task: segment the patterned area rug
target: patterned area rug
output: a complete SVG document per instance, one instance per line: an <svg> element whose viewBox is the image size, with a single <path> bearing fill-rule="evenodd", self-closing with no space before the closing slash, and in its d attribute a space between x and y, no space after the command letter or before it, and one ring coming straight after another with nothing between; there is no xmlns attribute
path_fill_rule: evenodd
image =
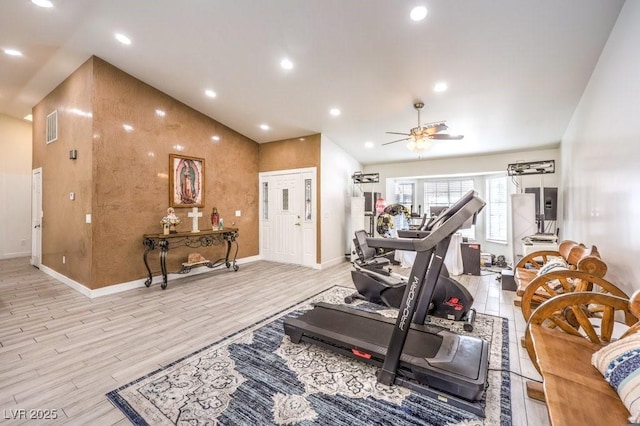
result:
<svg viewBox="0 0 640 426"><path fill-rule="evenodd" d="M399 386L387 386L376 383L375 367L306 343L292 344L283 331L283 319L289 315L298 316L318 301L340 304L354 290L342 287L333 287L260 323L204 348L107 394L111 402L125 413L132 423L139 425L183 424L258 425L462 425L511 425L508 335L507 319L477 314L473 332L464 332L460 323L432 318L433 323L463 334L475 335L490 342L490 367L488 385L484 398L476 403L485 410L485 418ZM383 309L376 305L360 301L351 306L393 317L397 311Z"/></svg>

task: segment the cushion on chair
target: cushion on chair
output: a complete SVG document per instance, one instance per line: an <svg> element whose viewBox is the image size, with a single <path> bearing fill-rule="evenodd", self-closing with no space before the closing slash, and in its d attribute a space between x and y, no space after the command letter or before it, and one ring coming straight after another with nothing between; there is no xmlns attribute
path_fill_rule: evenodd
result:
<svg viewBox="0 0 640 426"><path fill-rule="evenodd" d="M559 257L553 257L548 259L546 263L538 270L537 275L540 276L551 272L564 270L568 270L569 268L568 264L563 258Z"/></svg>
<svg viewBox="0 0 640 426"><path fill-rule="evenodd" d="M640 422L640 333L636 333L611 343L594 353L592 357L592 363L605 378L608 383L616 390L622 401L631 414L628 421L635 423Z"/></svg>
<svg viewBox="0 0 640 426"><path fill-rule="evenodd" d="M567 262L561 257L550 257L547 261L537 272L537 276L545 275L545 274L558 271L562 271L570 269ZM557 279L547 282L547 285L557 292L563 292L563 287L561 282ZM539 293L546 295L548 293L540 288Z"/></svg>

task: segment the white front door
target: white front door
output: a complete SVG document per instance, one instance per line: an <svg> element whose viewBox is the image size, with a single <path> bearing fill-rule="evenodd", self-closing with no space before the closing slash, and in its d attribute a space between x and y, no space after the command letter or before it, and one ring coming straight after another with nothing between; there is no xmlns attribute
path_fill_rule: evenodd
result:
<svg viewBox="0 0 640 426"><path fill-rule="evenodd" d="M42 248L42 168L32 170L32 204L31 208L32 226L32 251L30 263L34 266L40 268Z"/></svg>
<svg viewBox="0 0 640 426"><path fill-rule="evenodd" d="M260 246L261 256L266 260L277 262L312 266L316 265L315 180L315 169L297 169L288 171L267 173L260 173L261 202L260 215Z"/></svg>
<svg viewBox="0 0 640 426"><path fill-rule="evenodd" d="M271 232L271 239L273 243L272 260L277 262L298 264L302 264L301 237L301 199L300 194L302 189L300 183L299 174L290 174L273 176L271 180L271 185L274 203L270 204L270 213L273 218Z"/></svg>

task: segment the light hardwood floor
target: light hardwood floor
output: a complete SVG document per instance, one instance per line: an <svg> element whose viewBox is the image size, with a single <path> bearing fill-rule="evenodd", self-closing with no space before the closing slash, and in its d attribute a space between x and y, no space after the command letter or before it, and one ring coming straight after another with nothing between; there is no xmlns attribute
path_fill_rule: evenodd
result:
<svg viewBox="0 0 640 426"><path fill-rule="evenodd" d="M29 265L27 258L0 260L0 410L0 423L8 421L23 410L39 410L40 414L56 413L57 419L52 423L86 425L129 424L128 420L105 397L106 393L208 344L334 285L352 286L349 263L319 270L262 261L241 265L239 272L220 270L171 281L165 292L157 285L93 299L88 298ZM517 344L525 326L520 312L512 306L513 292L503 291L493 275L456 277L474 294L477 311L510 318L511 370L529 377L539 378L524 349ZM545 405L528 399L524 392L524 379L511 374L513 425L549 425Z"/></svg>

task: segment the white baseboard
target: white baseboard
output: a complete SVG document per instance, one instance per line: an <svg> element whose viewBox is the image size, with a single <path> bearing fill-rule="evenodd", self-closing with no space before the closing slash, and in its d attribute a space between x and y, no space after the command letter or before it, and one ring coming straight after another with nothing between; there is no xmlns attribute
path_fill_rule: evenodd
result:
<svg viewBox="0 0 640 426"><path fill-rule="evenodd" d="M1 254L0 256L0 260L11 259L25 257L29 257L31 256L31 252L21 252L17 253L9 253Z"/></svg>
<svg viewBox="0 0 640 426"><path fill-rule="evenodd" d="M340 264L347 261L344 256L340 256L340 257L330 260L321 264L319 269L326 268Z"/></svg>
<svg viewBox="0 0 640 426"><path fill-rule="evenodd" d="M64 275L44 265L40 265L40 270L65 284L73 289L90 298L99 297L118 293L145 286L146 278L131 281L112 285L93 290L88 288L84 285L75 281ZM256 261L261 260L261 256L252 256L244 258L238 259L235 261L239 265L250 263ZM206 273L213 270L205 266L192 269L189 275L194 275ZM162 275L157 275L152 278L151 286L162 283ZM186 275L174 273L167 275L167 280L170 281Z"/></svg>
<svg viewBox="0 0 640 426"><path fill-rule="evenodd" d="M92 290L83 285L60 273L42 264L38 267L41 271L63 283L75 290L88 297L91 297Z"/></svg>

